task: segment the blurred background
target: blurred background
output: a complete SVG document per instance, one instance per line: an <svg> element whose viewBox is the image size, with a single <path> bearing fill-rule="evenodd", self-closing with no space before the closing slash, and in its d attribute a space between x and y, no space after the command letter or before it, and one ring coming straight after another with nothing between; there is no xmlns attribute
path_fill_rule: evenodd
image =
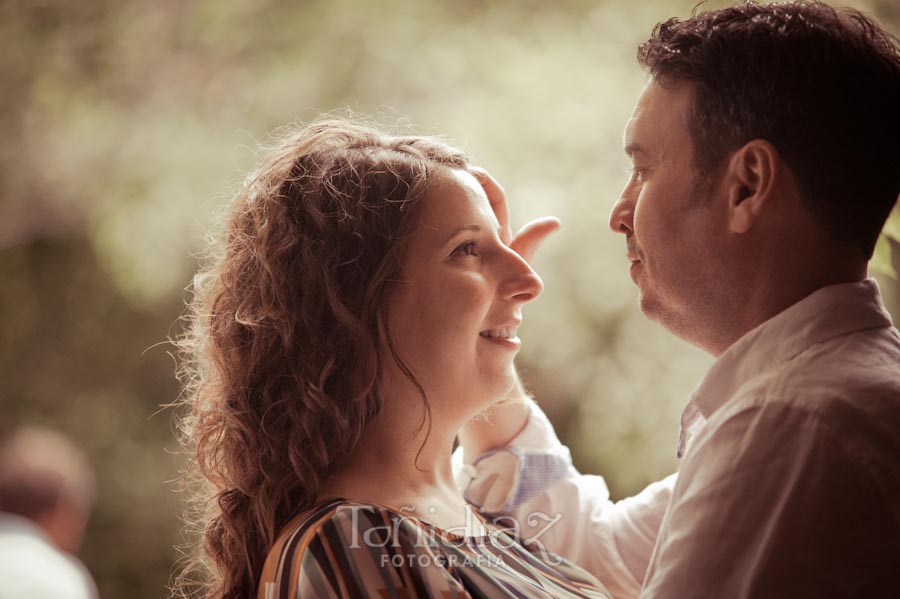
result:
<svg viewBox="0 0 900 599"><path fill-rule="evenodd" d="M520 362L529 383L583 470L604 474L617 499L674 470L679 412L712 360L641 317L624 257L624 242L606 229L607 216L626 178L620 134L645 78L634 58L636 47L663 18L689 15L694 0L558 0L401 2L397 0L269 1L0 0L0 278L0 385L2 434L23 423L47 425L63 432L85 449L96 471L98 501L81 555L105 597L163 598L180 542L177 474L183 462L173 436L173 411L161 407L179 396L167 336L175 336L198 250L236 186L258 160L257 145L282 123L347 109L391 123L403 117L419 132L445 134L506 185L515 226L547 213L561 217L565 228L546 244L535 265L547 284L543 297L527 311ZM889 264L900 264L896 243L883 239L878 252L879 279L890 309L900 316L900 289ZM894 33L900 32L900 3L896 0L860 0L846 3L868 11Z"/></svg>

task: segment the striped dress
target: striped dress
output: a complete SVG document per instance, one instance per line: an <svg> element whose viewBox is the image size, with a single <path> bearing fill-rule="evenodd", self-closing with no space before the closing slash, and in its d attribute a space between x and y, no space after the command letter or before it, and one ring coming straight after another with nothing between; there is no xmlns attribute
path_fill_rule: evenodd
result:
<svg viewBox="0 0 900 599"><path fill-rule="evenodd" d="M459 536L410 516L383 507L337 499L322 504L289 522L268 554L258 590L259 599L608 599L607 593L595 578L570 562L541 548L538 543L523 545L510 531L476 516L479 536Z"/></svg>

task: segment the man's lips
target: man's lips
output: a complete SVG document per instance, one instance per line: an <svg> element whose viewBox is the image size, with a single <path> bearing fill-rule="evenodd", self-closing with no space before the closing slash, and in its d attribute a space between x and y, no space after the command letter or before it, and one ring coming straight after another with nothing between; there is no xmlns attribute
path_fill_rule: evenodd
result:
<svg viewBox="0 0 900 599"><path fill-rule="evenodd" d="M626 257L632 264L641 260L637 246L633 236L629 236L629 237L626 241Z"/></svg>
<svg viewBox="0 0 900 599"><path fill-rule="evenodd" d="M630 261L630 266L629 273L633 281L637 284L637 272L642 266L642 261L638 259Z"/></svg>

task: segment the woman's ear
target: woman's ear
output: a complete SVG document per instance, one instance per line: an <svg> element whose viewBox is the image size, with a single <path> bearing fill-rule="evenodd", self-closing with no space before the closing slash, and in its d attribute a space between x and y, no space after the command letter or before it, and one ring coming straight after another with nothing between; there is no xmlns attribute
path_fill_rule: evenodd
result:
<svg viewBox="0 0 900 599"><path fill-rule="evenodd" d="M781 158L776 148L766 140L756 139L748 142L733 154L729 162L726 178L726 184L728 196L728 210L729 228L733 233L740 234L748 232L755 224L759 216L769 203L775 188L775 181L782 167Z"/></svg>

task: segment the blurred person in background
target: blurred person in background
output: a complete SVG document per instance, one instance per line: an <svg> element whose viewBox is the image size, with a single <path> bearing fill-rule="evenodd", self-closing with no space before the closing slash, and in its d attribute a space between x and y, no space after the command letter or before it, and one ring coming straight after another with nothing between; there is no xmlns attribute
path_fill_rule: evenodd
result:
<svg viewBox="0 0 900 599"><path fill-rule="evenodd" d="M39 428L21 428L10 435L0 447L0 599L91 599L97 596L96 587L88 571L75 556L81 545L94 500L94 481L92 472L84 453L59 433Z"/></svg>
<svg viewBox="0 0 900 599"><path fill-rule="evenodd" d="M517 334L524 306L541 294L544 285L522 255L559 223L552 219L535 223L512 248L483 188L483 172L471 169L464 154L433 137L389 135L354 122L329 120L285 132L231 202L226 226L207 265L194 280L189 329L180 340L188 412L182 426L198 477L196 511L187 521L204 532L203 548L197 547L176 591L216 599L379 598L564 599L609 597L601 585L583 570L470 511L452 476L451 451L460 426L510 392L516 378L512 362L521 344Z"/></svg>
<svg viewBox="0 0 900 599"><path fill-rule="evenodd" d="M495 409L492 422L473 422L463 430L460 483L468 499L493 513L513 513L526 531L535 512L562 516L541 538L547 546L596 574L614 596L668 599L897 597L900 557L900 337L866 268L880 233L900 194L900 44L863 13L818 3L796 2L767 5L747 3L660 23L637 55L650 77L625 128L624 145L634 170L609 219L612 232L621 234L643 313L681 338L709 352L717 359L683 411L677 455L684 458L679 473L622 502L612 503L602 477L581 476L573 467L558 483L543 476L547 462L569 459L545 417L519 388L511 404Z"/></svg>

